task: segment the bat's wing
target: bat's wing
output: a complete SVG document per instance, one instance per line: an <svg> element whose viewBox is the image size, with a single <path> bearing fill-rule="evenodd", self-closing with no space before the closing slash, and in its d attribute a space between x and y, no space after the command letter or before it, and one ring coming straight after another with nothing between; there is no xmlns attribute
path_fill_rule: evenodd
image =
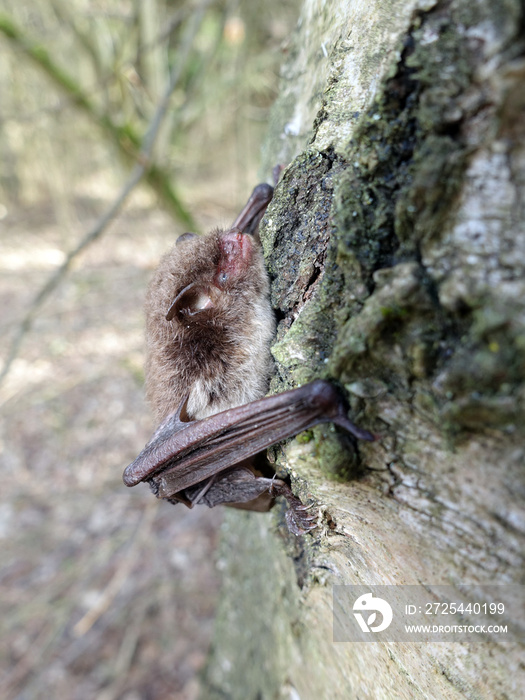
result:
<svg viewBox="0 0 525 700"><path fill-rule="evenodd" d="M236 466L210 478L204 482L184 490L182 494L177 494L177 501L181 495L190 502L191 506L202 504L211 507L223 504L234 505L239 508L246 508L252 510L267 511L273 504L275 495L283 482L278 479L272 479L259 476L250 465ZM275 484L276 488L275 493L270 494L270 491Z"/></svg>
<svg viewBox="0 0 525 700"><path fill-rule="evenodd" d="M327 381L316 380L301 387L216 414L200 421L184 422L180 420L180 411L170 416L159 428L151 440L133 463L128 466L124 473L124 482L128 487L154 478L158 497L167 498L247 459L278 442L322 422L333 422L360 439L371 441L376 439L374 435L356 426L348 419L346 402L336 387Z"/></svg>
<svg viewBox="0 0 525 700"><path fill-rule="evenodd" d="M256 233L260 221L264 215L267 207L273 196L273 188L265 182L255 187L247 203L234 222L231 228L238 228L241 232L253 235Z"/></svg>

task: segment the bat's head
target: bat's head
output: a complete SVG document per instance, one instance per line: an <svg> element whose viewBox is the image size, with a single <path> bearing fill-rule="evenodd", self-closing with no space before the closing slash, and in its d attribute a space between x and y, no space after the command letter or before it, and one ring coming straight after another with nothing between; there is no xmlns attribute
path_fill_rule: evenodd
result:
<svg viewBox="0 0 525 700"><path fill-rule="evenodd" d="M251 301L250 297L267 294L266 276L259 245L251 236L243 233L237 227L226 231L217 231L204 238L185 233L179 240L175 248L169 255L170 277L176 284L172 286L174 296L166 310L166 320L202 327L212 323L215 328L223 321L229 324L232 320L231 315L243 315L243 307ZM161 303L167 303L165 297Z"/></svg>
<svg viewBox="0 0 525 700"><path fill-rule="evenodd" d="M260 244L256 239L236 227L226 231L218 230L204 236L184 234L161 262L150 285L146 303L148 359L146 370L148 394L159 418L178 408L186 392L188 396L188 416L198 418L259 398L265 393L269 363L269 343L274 331L274 321L269 302L269 286Z"/></svg>

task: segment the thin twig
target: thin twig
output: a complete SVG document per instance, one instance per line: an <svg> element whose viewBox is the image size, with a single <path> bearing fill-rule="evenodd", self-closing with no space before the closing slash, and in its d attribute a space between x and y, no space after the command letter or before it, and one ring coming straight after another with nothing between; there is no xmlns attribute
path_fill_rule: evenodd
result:
<svg viewBox="0 0 525 700"><path fill-rule="evenodd" d="M165 91L144 137L139 156L130 176L114 202L93 227L67 256L63 263L38 292L21 322L10 345L5 363L0 374L0 385L8 374L14 361L18 355L23 341L33 324L38 311L68 272L74 261L85 249L102 235L116 216L131 193L151 166L151 157L155 141L168 108L171 96L181 76L184 64L201 21L203 12L195 13L186 35L177 66L172 72Z"/></svg>
<svg viewBox="0 0 525 700"><path fill-rule="evenodd" d="M126 162L139 162L141 155L139 148L141 140L132 123L118 124L107 111L99 111L89 94L77 83L76 76L71 75L55 61L53 56L42 46L28 37L12 20L9 16L0 13L0 33L12 42L33 62L50 78L56 87L67 95L69 100L92 120L111 138L112 142ZM146 180L164 203L184 225L192 227L193 219L182 203L171 182L169 173L162 167L152 161L143 174ZM191 27L200 25L201 16L197 10L192 18ZM195 22L196 17L199 21Z"/></svg>

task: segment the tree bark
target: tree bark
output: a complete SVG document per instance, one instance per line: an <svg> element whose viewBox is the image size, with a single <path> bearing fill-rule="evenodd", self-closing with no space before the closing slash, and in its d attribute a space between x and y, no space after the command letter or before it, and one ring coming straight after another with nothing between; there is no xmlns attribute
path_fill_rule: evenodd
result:
<svg viewBox="0 0 525 700"><path fill-rule="evenodd" d="M322 505L321 526L308 537L294 539L284 531L280 510L274 518L230 511L225 521L221 559L224 587L203 697L239 698L516 698L524 696L523 608L514 612L516 627L503 643L346 644L333 642L332 584L448 584L456 587L523 582L525 541L524 493L525 311L525 78L523 5L517 0L495 3L485 0L380 0L327 3L305 0L299 24L291 41L264 153L265 173L277 162L289 163L266 217L263 238L279 325L273 352L277 365L272 391L283 390L315 377L331 377L347 387L354 419L383 438L350 451L342 436L330 427L319 428L276 451L278 468L290 474L296 494Z"/></svg>

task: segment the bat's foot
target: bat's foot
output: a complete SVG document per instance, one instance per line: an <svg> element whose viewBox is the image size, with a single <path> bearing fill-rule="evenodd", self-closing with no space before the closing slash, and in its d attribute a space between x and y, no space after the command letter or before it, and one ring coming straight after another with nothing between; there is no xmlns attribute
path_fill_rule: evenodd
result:
<svg viewBox="0 0 525 700"><path fill-rule="evenodd" d="M297 536L303 535L317 527L317 521L318 519L317 514L311 515L300 512L291 506L286 513L285 517L289 531L293 534Z"/></svg>
<svg viewBox="0 0 525 700"><path fill-rule="evenodd" d="M303 535L317 527L317 512L313 513L311 511L315 504L304 505L293 493L287 484L281 482L281 484L273 484L269 492L273 495L280 495L284 496L288 503L289 507L285 517L289 531L293 534L297 536Z"/></svg>

